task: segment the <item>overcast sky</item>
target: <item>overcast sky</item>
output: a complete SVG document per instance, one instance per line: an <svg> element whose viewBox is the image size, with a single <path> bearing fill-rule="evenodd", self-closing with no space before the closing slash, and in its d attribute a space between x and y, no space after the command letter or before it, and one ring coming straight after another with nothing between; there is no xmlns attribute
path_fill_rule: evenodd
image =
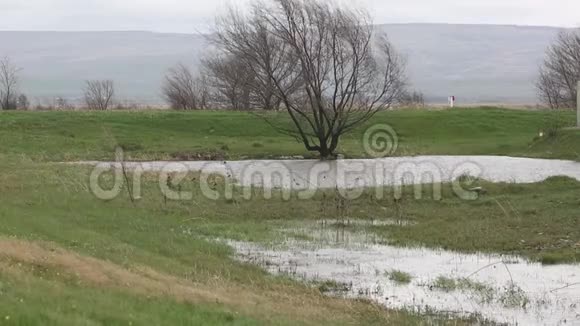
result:
<svg viewBox="0 0 580 326"><path fill-rule="evenodd" d="M143 30L163 32L187 32L206 31L213 21L213 17L229 3L241 5L249 0L0 0L0 30L57 30L61 31L96 30ZM352 0L360 5L365 6L373 15L376 23L451 23L537 25L580 27L580 0L386 0Z"/></svg>

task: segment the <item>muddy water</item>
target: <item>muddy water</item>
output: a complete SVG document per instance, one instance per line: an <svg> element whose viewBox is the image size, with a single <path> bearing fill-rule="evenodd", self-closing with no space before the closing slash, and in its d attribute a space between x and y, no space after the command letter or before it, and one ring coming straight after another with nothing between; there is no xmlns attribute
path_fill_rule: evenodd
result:
<svg viewBox="0 0 580 326"><path fill-rule="evenodd" d="M271 273L288 274L294 277L311 281L332 281L342 284L342 295L349 297L361 297L374 300L390 308L411 310L419 313L433 310L444 313L475 316L479 318L512 325L580 325L580 265L543 266L517 257L477 254L461 254L440 250L432 250L420 248L400 248L381 244L381 240L369 233L351 231L346 228L320 223L315 227L311 225L302 229L286 230L287 234L300 235L299 239L309 238L309 242L288 237L285 241L267 246L241 242L228 242L235 249L240 260L260 265ZM435 281L441 276L457 280L466 280L480 287L450 289L438 288ZM405 272L412 276L411 284L398 284L390 279L386 273L395 270Z"/></svg>
<svg viewBox="0 0 580 326"><path fill-rule="evenodd" d="M243 161L221 162L156 162L126 163L127 168L154 172L163 171L168 172L205 171L209 173L219 173L234 179L243 186L259 186L265 188L284 188L298 190L313 188L337 188L366 187L447 182L451 182L464 175L469 175L496 182L533 183L555 176L566 176L580 180L580 162L489 156L420 156L418 157L404 157L369 160L342 160L327 162L309 160ZM83 162L86 164L106 166L116 165L113 163Z"/></svg>

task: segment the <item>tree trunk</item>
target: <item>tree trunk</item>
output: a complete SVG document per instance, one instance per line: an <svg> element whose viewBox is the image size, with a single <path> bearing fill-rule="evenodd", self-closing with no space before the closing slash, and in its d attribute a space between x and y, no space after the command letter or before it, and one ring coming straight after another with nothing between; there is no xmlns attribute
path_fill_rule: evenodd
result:
<svg viewBox="0 0 580 326"><path fill-rule="evenodd" d="M333 154L327 149L322 149L322 147L319 151L320 157L320 159L324 161L331 160L333 159Z"/></svg>
<svg viewBox="0 0 580 326"><path fill-rule="evenodd" d="M333 149L332 145L329 147L326 141L327 140L321 140L320 143L319 153L320 155L320 159L325 161L328 160L335 160L336 156L334 152L336 148L336 144Z"/></svg>

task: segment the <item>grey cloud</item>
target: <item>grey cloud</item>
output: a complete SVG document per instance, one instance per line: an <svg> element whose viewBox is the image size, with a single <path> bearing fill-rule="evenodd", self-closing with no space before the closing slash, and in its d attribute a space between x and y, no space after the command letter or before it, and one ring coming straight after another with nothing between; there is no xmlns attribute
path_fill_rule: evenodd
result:
<svg viewBox="0 0 580 326"><path fill-rule="evenodd" d="M146 30L168 32L193 32L207 29L212 22L215 14L224 8L228 3L242 6L247 0L124 0L0 0L0 30ZM499 24L568 26L579 26L580 18L577 14L580 10L580 0L471 0L467 1L455 0L442 0L438 1L426 0L341 0L347 3L352 3L368 8L378 23L437 22L478 24L476 23Z"/></svg>

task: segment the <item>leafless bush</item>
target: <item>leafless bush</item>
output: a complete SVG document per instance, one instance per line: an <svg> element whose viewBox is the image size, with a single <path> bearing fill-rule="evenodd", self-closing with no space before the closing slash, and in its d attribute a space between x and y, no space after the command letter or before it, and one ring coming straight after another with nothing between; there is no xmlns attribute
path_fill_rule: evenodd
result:
<svg viewBox="0 0 580 326"><path fill-rule="evenodd" d="M84 93L85 104L89 110L107 110L112 104L113 98L115 93L113 81L109 80L94 80L92 81L86 81Z"/></svg>
<svg viewBox="0 0 580 326"><path fill-rule="evenodd" d="M3 110L16 110L18 107L18 72L21 70L13 65L8 57L3 57L5 58L0 59L0 108Z"/></svg>
<svg viewBox="0 0 580 326"><path fill-rule="evenodd" d="M278 128L282 131L292 135L303 142L307 150L318 152L323 159L333 157L338 146L340 137L366 121L379 111L387 109L397 100L405 85L404 63L385 36L376 33L367 12L360 10L353 10L320 0L271 0L254 2L250 14L246 15L231 10L229 14L218 20L215 42L223 52L244 63L245 67L251 69L262 85L271 84L275 98L281 102L294 123L294 128Z"/></svg>
<svg viewBox="0 0 580 326"><path fill-rule="evenodd" d="M418 108L425 107L424 93L417 91L409 92L411 91L403 91L397 100L399 105L405 107L420 107Z"/></svg>
<svg viewBox="0 0 580 326"><path fill-rule="evenodd" d="M545 104L553 109L568 108L572 108L576 107L577 95L577 82L580 81L580 31L566 31L560 33L555 43L548 48L544 62L540 68L539 76L536 83L539 99Z"/></svg>
<svg viewBox="0 0 580 326"><path fill-rule="evenodd" d="M166 100L172 109L181 110L194 110L207 109L209 100L209 92L206 80L202 77L198 78L194 77L190 69L182 64L180 64L169 70L163 86L163 94Z"/></svg>
<svg viewBox="0 0 580 326"><path fill-rule="evenodd" d="M204 59L202 62L207 75L207 79L213 90L212 99L216 106L236 110L249 110L254 108L254 104L252 91L252 87L255 77L250 68L243 62L231 55L222 55Z"/></svg>
<svg viewBox="0 0 580 326"><path fill-rule="evenodd" d="M126 102L122 103L120 102L118 102L114 105L113 110L120 111L134 111L139 109L139 106L135 103Z"/></svg>
<svg viewBox="0 0 580 326"><path fill-rule="evenodd" d="M22 110L26 110L30 107L30 103L27 96L25 94L21 94L18 96L17 103L17 109Z"/></svg>
<svg viewBox="0 0 580 326"><path fill-rule="evenodd" d="M33 106L30 108L36 111L72 111L78 108L69 102L66 98L60 97L54 97L48 101L48 99L40 100Z"/></svg>
<svg viewBox="0 0 580 326"><path fill-rule="evenodd" d="M74 110L75 108L75 106L69 102L66 98L62 97L56 97L54 100L54 107L58 110Z"/></svg>

